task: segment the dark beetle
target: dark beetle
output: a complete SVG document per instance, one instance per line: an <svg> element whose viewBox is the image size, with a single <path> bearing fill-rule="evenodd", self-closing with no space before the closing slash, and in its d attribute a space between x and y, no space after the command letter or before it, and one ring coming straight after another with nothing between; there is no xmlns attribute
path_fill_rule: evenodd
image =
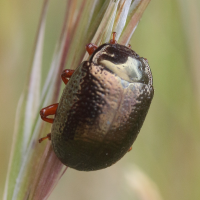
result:
<svg viewBox="0 0 200 200"><path fill-rule="evenodd" d="M64 90L59 104L52 105L41 110L41 118L53 124L51 134L46 137L51 138L53 148L55 153L62 163L72 168L83 171L89 171L102 169L110 166L119 160L129 151L141 128L149 108L154 92L152 81L152 75L147 60L141 57L128 47L119 44L113 39L110 43L106 43L98 47L92 44L87 45L88 51L91 55L88 61L83 61L73 74L73 70L65 70L62 76L63 80L67 84ZM55 120L46 117L51 114L55 114ZM67 77L71 77L68 82ZM41 138L40 142L45 139Z"/></svg>

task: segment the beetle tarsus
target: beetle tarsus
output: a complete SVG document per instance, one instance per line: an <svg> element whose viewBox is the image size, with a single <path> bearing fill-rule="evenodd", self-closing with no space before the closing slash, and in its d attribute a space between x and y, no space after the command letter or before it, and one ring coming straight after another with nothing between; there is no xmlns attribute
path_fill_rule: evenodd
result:
<svg viewBox="0 0 200 200"><path fill-rule="evenodd" d="M69 80L67 79L71 77L75 70L74 70L67 69L63 71L61 75L62 81L66 84L67 84Z"/></svg>
<svg viewBox="0 0 200 200"><path fill-rule="evenodd" d="M48 134L46 135L48 136L38 139L40 140L38 140L40 144L43 140L47 139L51 140L51 133L50 133Z"/></svg>
<svg viewBox="0 0 200 200"><path fill-rule="evenodd" d="M94 44L92 43L88 43L90 44L87 44L85 48L86 48L86 50L90 56L98 47Z"/></svg>
<svg viewBox="0 0 200 200"><path fill-rule="evenodd" d="M132 146L131 146L128 151L129 152L132 150Z"/></svg>
<svg viewBox="0 0 200 200"><path fill-rule="evenodd" d="M53 123L54 119L52 118L47 118L47 116L52 115L54 115L56 112L58 105L58 103L54 104L53 104L49 106L42 109L41 108L40 114L41 118L45 121L51 123Z"/></svg>
<svg viewBox="0 0 200 200"><path fill-rule="evenodd" d="M116 44L118 42L115 40L116 36L116 32L111 33L113 34L113 39L110 40L110 44Z"/></svg>

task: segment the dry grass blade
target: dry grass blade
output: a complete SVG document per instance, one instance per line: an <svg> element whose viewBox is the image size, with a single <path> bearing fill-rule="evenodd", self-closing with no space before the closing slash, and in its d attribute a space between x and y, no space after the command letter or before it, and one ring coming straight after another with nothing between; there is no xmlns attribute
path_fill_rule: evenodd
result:
<svg viewBox="0 0 200 200"><path fill-rule="evenodd" d="M108 6L101 22L96 31L95 35L94 35L92 40L90 41L98 46L104 43L109 41L112 31L113 26L116 13L119 2L119 0L117 1L113 1L111 0ZM83 60L87 60L89 56L88 53L85 53Z"/></svg>
<svg viewBox="0 0 200 200"><path fill-rule="evenodd" d="M69 47L69 43L71 32L70 33L71 27L70 21L71 21L74 15L73 14L75 8L74 8L76 4L76 1L69 0L68 2L67 0L66 11L63 26L61 34L60 39L56 45L50 68L42 91L41 100L41 107L45 107L44 106L49 104L53 101L57 101L58 97L59 90L55 84L60 76L56 77L57 74L61 74L59 72L63 70L64 65L63 64L65 60L65 57L67 53ZM60 88L61 81L59 81L58 85ZM55 96L53 95L56 91L57 95Z"/></svg>
<svg viewBox="0 0 200 200"><path fill-rule="evenodd" d="M101 22L91 42L97 45L97 46L103 43L108 42L108 41L110 38L112 30L115 17L117 9L118 3L119 5L119 0L115 1L110 1L110 4L109 4L107 9Z"/></svg>
<svg viewBox="0 0 200 200"><path fill-rule="evenodd" d="M25 107L24 100L24 95L22 94L19 100L16 112L15 123L13 137L12 145L11 150L11 154L10 156L8 169L5 186L3 198L3 200L11 199L12 193L14 189L16 177L19 171L20 166L21 162L20 163L21 158L20 151L21 151L22 141L21 137L23 137L22 135L20 138L20 133L19 135L21 129L20 125L21 123L19 122L23 121L23 114L22 114L24 110L23 107Z"/></svg>
<svg viewBox="0 0 200 200"><path fill-rule="evenodd" d="M119 43L124 45L128 45L129 42L131 38L133 33L134 33L135 29L136 28L138 23L142 16L146 8L150 2L150 0L141 0L138 2L139 1L134 1L133 4L134 6L132 10L131 9L132 13L130 13L131 17L130 21L127 21L127 24L124 30L120 39L119 38Z"/></svg>
<svg viewBox="0 0 200 200"><path fill-rule="evenodd" d="M43 53L44 37L45 29L46 17L48 2L48 0L45 0L40 21L40 25L38 31L36 39L34 54L32 62L32 69L30 73L29 82L29 84L27 90L27 97L26 102L27 100L25 115L24 127L24 131L23 138L24 138L23 145L23 150L24 154L25 154L30 137L32 132L32 128L35 120L38 115L37 111L38 111L39 107L40 97L40 91L41 75L42 57Z"/></svg>
<svg viewBox="0 0 200 200"><path fill-rule="evenodd" d="M75 25L71 25L73 26L73 31L70 37L71 42L70 43L68 54L66 60L66 68L75 69L80 63L85 52L85 50L84 48L80 48L80 44L82 44L90 40L89 29L93 15L95 14L94 12L96 7L98 6L98 2L97 0L93 1L87 0L83 0L80 7L77 17L76 22L75 20Z"/></svg>
<svg viewBox="0 0 200 200"><path fill-rule="evenodd" d="M18 109L21 110L19 115L16 118L16 126L14 134L14 138L12 146L11 154L11 158L9 163L9 167L4 194L4 199L6 200L15 199L15 192L18 187L20 183L20 179L17 178L20 169L22 164L22 160L24 159L24 155L27 149L28 143L30 139L32 133L31 131L35 120L37 116L37 110L39 106L40 77L40 73L42 54L44 36L44 32L46 12L48 4L48 0L44 1L43 9L37 36L35 46L35 53L33 57L32 66L31 66L29 83L18 106Z"/></svg>
<svg viewBox="0 0 200 200"><path fill-rule="evenodd" d="M36 172L35 177L32 187L33 188L35 189L31 191L31 193L28 199L37 200L42 199L44 200L48 198L53 189L56 185L63 174L67 169L67 167L62 164L57 158L57 157L53 151L52 148L50 140L46 146L44 153L40 160L39 167L37 170L37 174Z"/></svg>
<svg viewBox="0 0 200 200"><path fill-rule="evenodd" d="M129 14L129 10L132 0L122 0L124 1L120 1L117 11L114 24L113 28L113 32L114 32L118 33L116 35L116 40L118 40L123 30L126 23L128 12Z"/></svg>

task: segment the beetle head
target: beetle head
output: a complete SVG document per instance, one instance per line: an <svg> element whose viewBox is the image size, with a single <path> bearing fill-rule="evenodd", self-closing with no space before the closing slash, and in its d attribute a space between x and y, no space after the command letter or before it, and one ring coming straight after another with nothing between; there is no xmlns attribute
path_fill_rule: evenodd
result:
<svg viewBox="0 0 200 200"><path fill-rule="evenodd" d="M90 58L89 62L92 62L97 65L101 65L105 67L108 71L110 71L121 78L129 82L137 82L145 84L149 84L152 85L152 77L149 65L148 64L147 60L141 57L128 47L118 44L114 44L106 43L97 48Z"/></svg>

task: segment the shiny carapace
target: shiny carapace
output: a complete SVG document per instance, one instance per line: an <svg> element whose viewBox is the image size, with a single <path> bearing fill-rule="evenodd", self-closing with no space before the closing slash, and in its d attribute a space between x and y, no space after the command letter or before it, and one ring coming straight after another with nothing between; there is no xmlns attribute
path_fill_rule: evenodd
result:
<svg viewBox="0 0 200 200"><path fill-rule="evenodd" d="M66 85L61 98L59 104L54 104L42 109L40 113L42 118L52 124L51 134L47 136L52 141L52 145L55 153L62 163L72 168L83 171L89 171L102 169L110 166L115 163L120 159L129 151L141 128L148 111L153 97L154 91L152 83L152 74L147 60L141 57L128 47L123 45L118 44L115 40L115 34L113 34L113 38L110 43L106 43L98 47L90 43L85 47L90 55L89 60L82 62L76 70L64 70L61 76ZM47 118L47 116L52 114L55 114L55 119ZM41 141L47 137L39 139Z"/></svg>

